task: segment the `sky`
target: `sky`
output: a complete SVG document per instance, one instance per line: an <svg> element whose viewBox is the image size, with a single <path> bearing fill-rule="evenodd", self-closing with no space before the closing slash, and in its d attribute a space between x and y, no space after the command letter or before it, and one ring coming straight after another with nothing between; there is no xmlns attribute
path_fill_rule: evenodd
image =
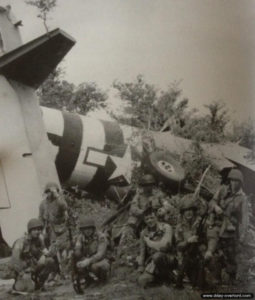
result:
<svg viewBox="0 0 255 300"><path fill-rule="evenodd" d="M255 33L255 0L106 0L58 0L58 5L51 15L51 20L47 23L51 29L59 27L75 38L77 43L67 55L63 64L66 72L66 79L76 84L83 82L96 82L100 88L109 89L115 79L124 82L134 81L138 74L144 75L145 80L161 89L166 89L171 82L179 81L185 97L189 98L191 107L196 107L203 111L203 105L215 100L224 101L231 111L233 118L239 120L245 120L253 117L255 109ZM36 17L37 13L36 9L25 4L23 0L0 0L0 5L10 4L17 18L22 20L24 25L21 30L24 43L46 32L41 20Z"/></svg>

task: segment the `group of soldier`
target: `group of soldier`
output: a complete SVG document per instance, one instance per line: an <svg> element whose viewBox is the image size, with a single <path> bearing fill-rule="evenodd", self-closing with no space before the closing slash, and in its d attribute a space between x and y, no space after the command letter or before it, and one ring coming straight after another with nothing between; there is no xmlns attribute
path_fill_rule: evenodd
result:
<svg viewBox="0 0 255 300"><path fill-rule="evenodd" d="M24 294L38 290L44 290L45 282L55 281L56 278L60 273L62 276L61 263L74 262L73 267L73 281L75 290L79 293L82 293L81 284L81 278L85 281L87 286L91 281L104 281L109 277L110 265L106 257L106 252L108 245L108 241L105 234L99 232L96 228L95 222L91 217L81 216L78 225L79 232L76 236L72 246L69 238L67 225L69 216L67 204L64 195L60 193L58 185L54 183L48 183L43 194L44 198L39 207L39 217L31 219L27 225L27 233L13 244L11 264L10 268L15 279L12 292L14 294Z"/></svg>
<svg viewBox="0 0 255 300"><path fill-rule="evenodd" d="M158 281L174 282L177 288L182 287L185 280L189 281L193 286L198 288L215 287L222 284L234 284L244 282L254 275L254 258L255 252L253 214L251 203L244 193L242 188L244 181L242 173L237 169L232 169L227 176L227 182L219 187L210 201L206 201L194 194L187 194L183 196L178 205L174 207L175 203L171 203L171 199L166 203L164 195L162 200L156 198L153 192L154 177L147 175L141 180L143 195L135 197L131 206L130 224L138 224L139 217L143 217L145 226L140 235L140 246L139 269L141 273L138 279L139 284L144 287ZM173 217L178 214L178 218Z"/></svg>
<svg viewBox="0 0 255 300"><path fill-rule="evenodd" d="M253 229L251 204L242 189L244 181L242 173L237 169L233 169L228 173L227 183L220 186L209 202L194 194L187 194L178 201L174 197L170 197L159 189L154 177L149 174L144 175L130 204L128 220L119 243L121 248L121 240L126 234L140 239L140 251L137 261L137 283L144 288L156 283L171 283L180 289L186 280L195 287L204 288L210 284L233 284L237 281L244 280L244 276L254 276L253 266L250 262L254 261ZM110 275L111 265L107 255L110 241L109 232L101 232L96 228L95 220L90 217L81 215L77 224L78 232L68 247L66 241L70 240L70 229L67 225L69 216L67 204L63 195L56 184L50 183L45 187L44 198L39 209L39 217L28 222L26 235L15 242L12 251L12 261L11 266L14 273L15 281L13 288L14 293L21 293L44 289L45 283L55 279L57 275L61 274L61 261L72 261L72 279L74 288L77 293L83 293L83 287L91 283L102 282L106 281Z"/></svg>

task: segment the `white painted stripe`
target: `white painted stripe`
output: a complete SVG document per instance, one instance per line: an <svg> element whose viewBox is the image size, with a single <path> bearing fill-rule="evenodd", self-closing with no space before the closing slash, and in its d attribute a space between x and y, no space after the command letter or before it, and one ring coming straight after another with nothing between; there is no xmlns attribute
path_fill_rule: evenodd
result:
<svg viewBox="0 0 255 300"><path fill-rule="evenodd" d="M46 128L46 132L49 133L57 135L62 137L63 136L64 128L64 121L62 112L59 110L54 109L41 106L41 107L43 114L43 120ZM59 151L59 147L53 145L50 141L51 149L52 154L53 153L55 159Z"/></svg>
<svg viewBox="0 0 255 300"><path fill-rule="evenodd" d="M88 148L92 147L99 150L103 150L105 143L105 131L102 123L98 120L84 116L80 116L83 124L83 134L81 150L77 163L71 177L69 181L70 184L78 185L83 188L85 188L93 178L95 175L98 167L85 164L83 164ZM89 159L90 163L95 163L95 165L98 161L101 165L105 162L104 157L99 155L93 155L93 151L90 151L90 155Z"/></svg>
<svg viewBox="0 0 255 300"><path fill-rule="evenodd" d="M100 166L105 166L108 155L101 152L96 151L92 149L91 149L88 154L87 160L86 160L87 162L92 164L96 164Z"/></svg>
<svg viewBox="0 0 255 300"><path fill-rule="evenodd" d="M50 133L55 134L61 136L63 136L64 126L64 122L62 112L59 110L49 108L41 106L43 114L43 118L47 133Z"/></svg>

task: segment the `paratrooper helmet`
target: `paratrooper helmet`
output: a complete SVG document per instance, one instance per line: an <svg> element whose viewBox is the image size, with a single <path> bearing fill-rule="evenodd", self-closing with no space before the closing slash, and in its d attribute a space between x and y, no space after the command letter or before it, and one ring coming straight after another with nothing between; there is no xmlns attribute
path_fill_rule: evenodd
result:
<svg viewBox="0 0 255 300"><path fill-rule="evenodd" d="M143 175L140 180L139 183L139 185L143 186L152 185L156 183L156 181L153 175L149 174L145 174L147 175Z"/></svg>
<svg viewBox="0 0 255 300"><path fill-rule="evenodd" d="M193 194L188 194L186 195L181 199L180 204L180 212L184 212L186 210L193 209L197 209L197 204L194 198L193 199Z"/></svg>
<svg viewBox="0 0 255 300"><path fill-rule="evenodd" d="M243 175L240 170L236 169L231 169L231 171L229 173L227 178L231 180L231 179L233 180L237 180L241 182L243 185L244 178L243 180Z"/></svg>
<svg viewBox="0 0 255 300"><path fill-rule="evenodd" d="M85 216L81 216L79 220L79 227L80 229L83 228L96 227L94 219L90 217Z"/></svg>
<svg viewBox="0 0 255 300"><path fill-rule="evenodd" d="M29 233L30 231L31 230L35 228L41 228L42 230L43 226L43 222L42 224L41 220L34 218L32 219L30 219L27 225L27 229Z"/></svg>
<svg viewBox="0 0 255 300"><path fill-rule="evenodd" d="M59 187L57 183L53 182L48 182L45 187L44 191L47 192L52 188L56 188L59 192Z"/></svg>

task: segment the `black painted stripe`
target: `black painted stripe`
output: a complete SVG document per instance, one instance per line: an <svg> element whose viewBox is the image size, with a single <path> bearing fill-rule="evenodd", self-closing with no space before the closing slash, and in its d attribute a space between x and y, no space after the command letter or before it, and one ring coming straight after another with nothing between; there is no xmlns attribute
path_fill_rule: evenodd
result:
<svg viewBox="0 0 255 300"><path fill-rule="evenodd" d="M99 121L103 124L105 135L105 140L104 151L109 154L114 156L123 157L124 154L126 150L126 145L124 145L124 138L122 130L119 125L118 123L109 121L101 120Z"/></svg>
<svg viewBox="0 0 255 300"><path fill-rule="evenodd" d="M59 150L57 157L55 162L60 181L63 182L67 181L70 177L76 165L79 155L81 147L83 127L81 119L79 115L66 112L63 112L64 124L64 129L63 136L60 143Z"/></svg>
<svg viewBox="0 0 255 300"><path fill-rule="evenodd" d="M124 139L122 130L118 123L104 120L99 120L103 124L105 135L105 143L103 148L105 153L109 154L114 156L123 157L125 153L127 147L124 143ZM96 193L102 193L109 187L108 179L116 168L115 164L112 162L111 158L108 158L105 167L98 167L98 168L93 178L87 186L85 190Z"/></svg>
<svg viewBox="0 0 255 300"><path fill-rule="evenodd" d="M62 138L61 136L51 133L47 133L48 137L48 138L51 142L52 144L58 147L60 146Z"/></svg>

